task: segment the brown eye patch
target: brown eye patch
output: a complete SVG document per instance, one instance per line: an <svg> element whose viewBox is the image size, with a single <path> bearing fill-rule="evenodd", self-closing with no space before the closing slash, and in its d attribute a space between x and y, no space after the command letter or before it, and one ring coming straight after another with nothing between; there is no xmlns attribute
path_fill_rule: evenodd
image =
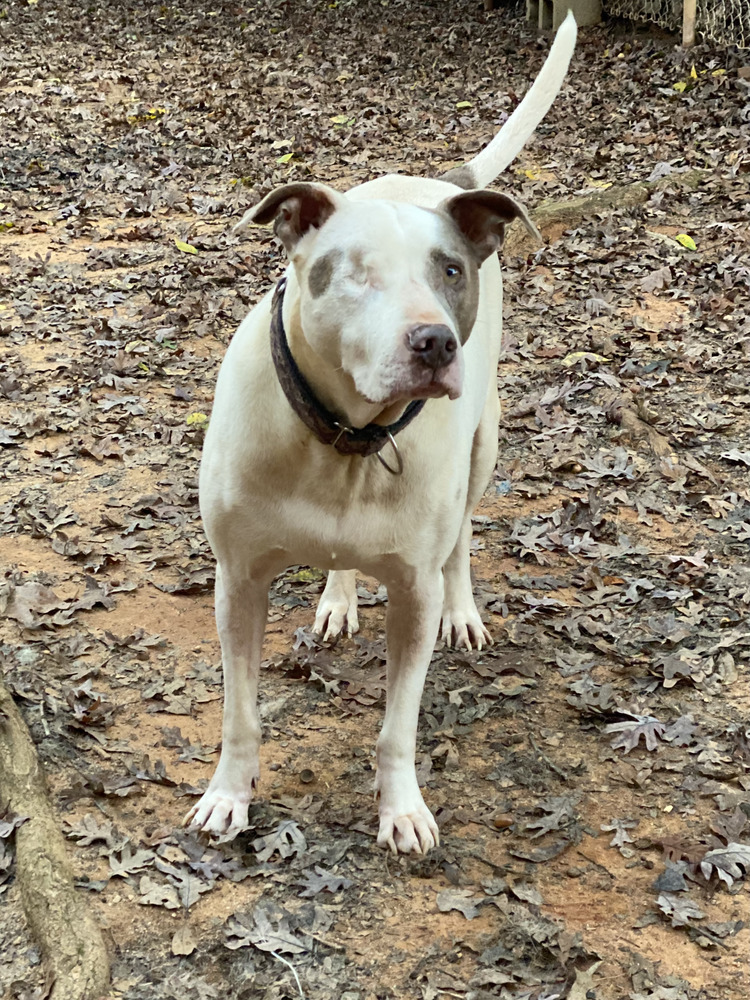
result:
<svg viewBox="0 0 750 1000"><path fill-rule="evenodd" d="M435 248L430 255L429 266L430 282L454 319L462 344L467 340L475 319L478 301L478 275L476 265L466 258L465 254L453 253L441 248Z"/></svg>
<svg viewBox="0 0 750 1000"><path fill-rule="evenodd" d="M335 268L342 256L341 252L337 250L333 250L318 259L311 267L308 276L308 285L311 295L315 298L319 297L324 294L330 283Z"/></svg>
<svg viewBox="0 0 750 1000"><path fill-rule="evenodd" d="M450 254L441 249L436 249L431 252L430 259L430 270L432 281L437 285L442 284L450 286L458 290L464 282L466 266L463 260L457 255Z"/></svg>

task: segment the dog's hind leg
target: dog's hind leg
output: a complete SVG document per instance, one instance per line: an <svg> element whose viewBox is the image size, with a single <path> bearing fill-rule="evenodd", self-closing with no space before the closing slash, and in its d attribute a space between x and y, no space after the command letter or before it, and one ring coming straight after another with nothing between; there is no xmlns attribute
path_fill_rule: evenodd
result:
<svg viewBox="0 0 750 1000"><path fill-rule="evenodd" d="M415 770L416 735L422 691L438 631L443 584L439 566L410 568L395 575L383 574L389 595L387 618L387 693L385 718L377 744L377 767L376 788L379 798L380 823L377 843L393 852L425 854L440 842L438 828L422 797Z"/></svg>
<svg viewBox="0 0 750 1000"><path fill-rule="evenodd" d="M490 634L483 623L474 599L470 565L470 550L472 534L471 517L491 478L497 459L497 429L500 413L500 405L493 385L489 392L480 423L475 433L472 449L471 466L465 514L457 542L444 566L445 592L441 625L441 638L446 645L469 649L480 649L493 643Z"/></svg>
<svg viewBox="0 0 750 1000"><path fill-rule="evenodd" d="M262 646L267 614L269 579L234 580L223 572L219 564L216 579L216 621L221 645L224 680L224 707L221 756L218 765L206 792L185 818L185 822L208 833L231 839L247 826L249 805L259 778L259 750L261 739L261 727L257 707L257 695Z"/></svg>
<svg viewBox="0 0 750 1000"><path fill-rule="evenodd" d="M356 633L359 629L357 608L356 575L354 570L331 570L328 575L327 582L318 604L313 630L317 635L322 635L325 641L331 640L344 631L348 634Z"/></svg>

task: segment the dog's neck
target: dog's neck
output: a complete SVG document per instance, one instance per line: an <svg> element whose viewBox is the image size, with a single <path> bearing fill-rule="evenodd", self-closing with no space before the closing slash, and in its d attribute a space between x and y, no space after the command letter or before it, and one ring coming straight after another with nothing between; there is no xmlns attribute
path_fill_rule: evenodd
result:
<svg viewBox="0 0 750 1000"><path fill-rule="evenodd" d="M316 397L325 408L337 416L342 424L354 428L363 428L369 424L386 426L399 420L412 402L408 399L400 400L385 406L369 401L358 392L351 376L341 368L334 369L324 363L310 345L302 330L299 289L293 266L286 274L287 284L283 305L282 316L285 336L295 362Z"/></svg>
<svg viewBox="0 0 750 1000"><path fill-rule="evenodd" d="M380 419L357 425L338 407L334 410L328 407L318 387L301 368L288 339L284 310L287 299L285 295L287 279L282 279L277 285L272 301L270 330L271 350L275 371L282 389L292 409L319 441L334 448L342 455L377 456L389 471L400 474L404 466L393 437L420 413L424 405L422 400L409 401L402 406L380 409L377 415ZM378 454L389 441L398 457L397 468L390 467ZM296 305L288 322L290 329L299 329L299 310ZM297 350L303 350L307 342L301 334L297 339ZM388 420L391 411L396 416L396 420Z"/></svg>

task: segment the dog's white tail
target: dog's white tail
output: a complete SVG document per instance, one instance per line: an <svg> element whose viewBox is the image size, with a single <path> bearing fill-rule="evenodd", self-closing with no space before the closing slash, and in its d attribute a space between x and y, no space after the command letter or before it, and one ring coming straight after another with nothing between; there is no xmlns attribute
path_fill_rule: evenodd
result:
<svg viewBox="0 0 750 1000"><path fill-rule="evenodd" d="M468 168L472 175L473 187L484 188L496 178L517 156L547 112L562 86L576 44L577 24L570 10L558 31L548 56L538 76L518 107L491 142L463 168L455 168L460 171Z"/></svg>

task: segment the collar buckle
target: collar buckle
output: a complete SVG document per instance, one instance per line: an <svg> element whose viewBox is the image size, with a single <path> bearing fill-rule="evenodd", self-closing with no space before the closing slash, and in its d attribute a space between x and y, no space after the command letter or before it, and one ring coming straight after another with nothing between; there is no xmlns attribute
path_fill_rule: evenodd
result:
<svg viewBox="0 0 750 1000"><path fill-rule="evenodd" d="M354 429L347 426L336 421L334 421L334 427L339 428L339 432L336 436L330 443L332 447L336 448L336 447L343 434L354 434Z"/></svg>

